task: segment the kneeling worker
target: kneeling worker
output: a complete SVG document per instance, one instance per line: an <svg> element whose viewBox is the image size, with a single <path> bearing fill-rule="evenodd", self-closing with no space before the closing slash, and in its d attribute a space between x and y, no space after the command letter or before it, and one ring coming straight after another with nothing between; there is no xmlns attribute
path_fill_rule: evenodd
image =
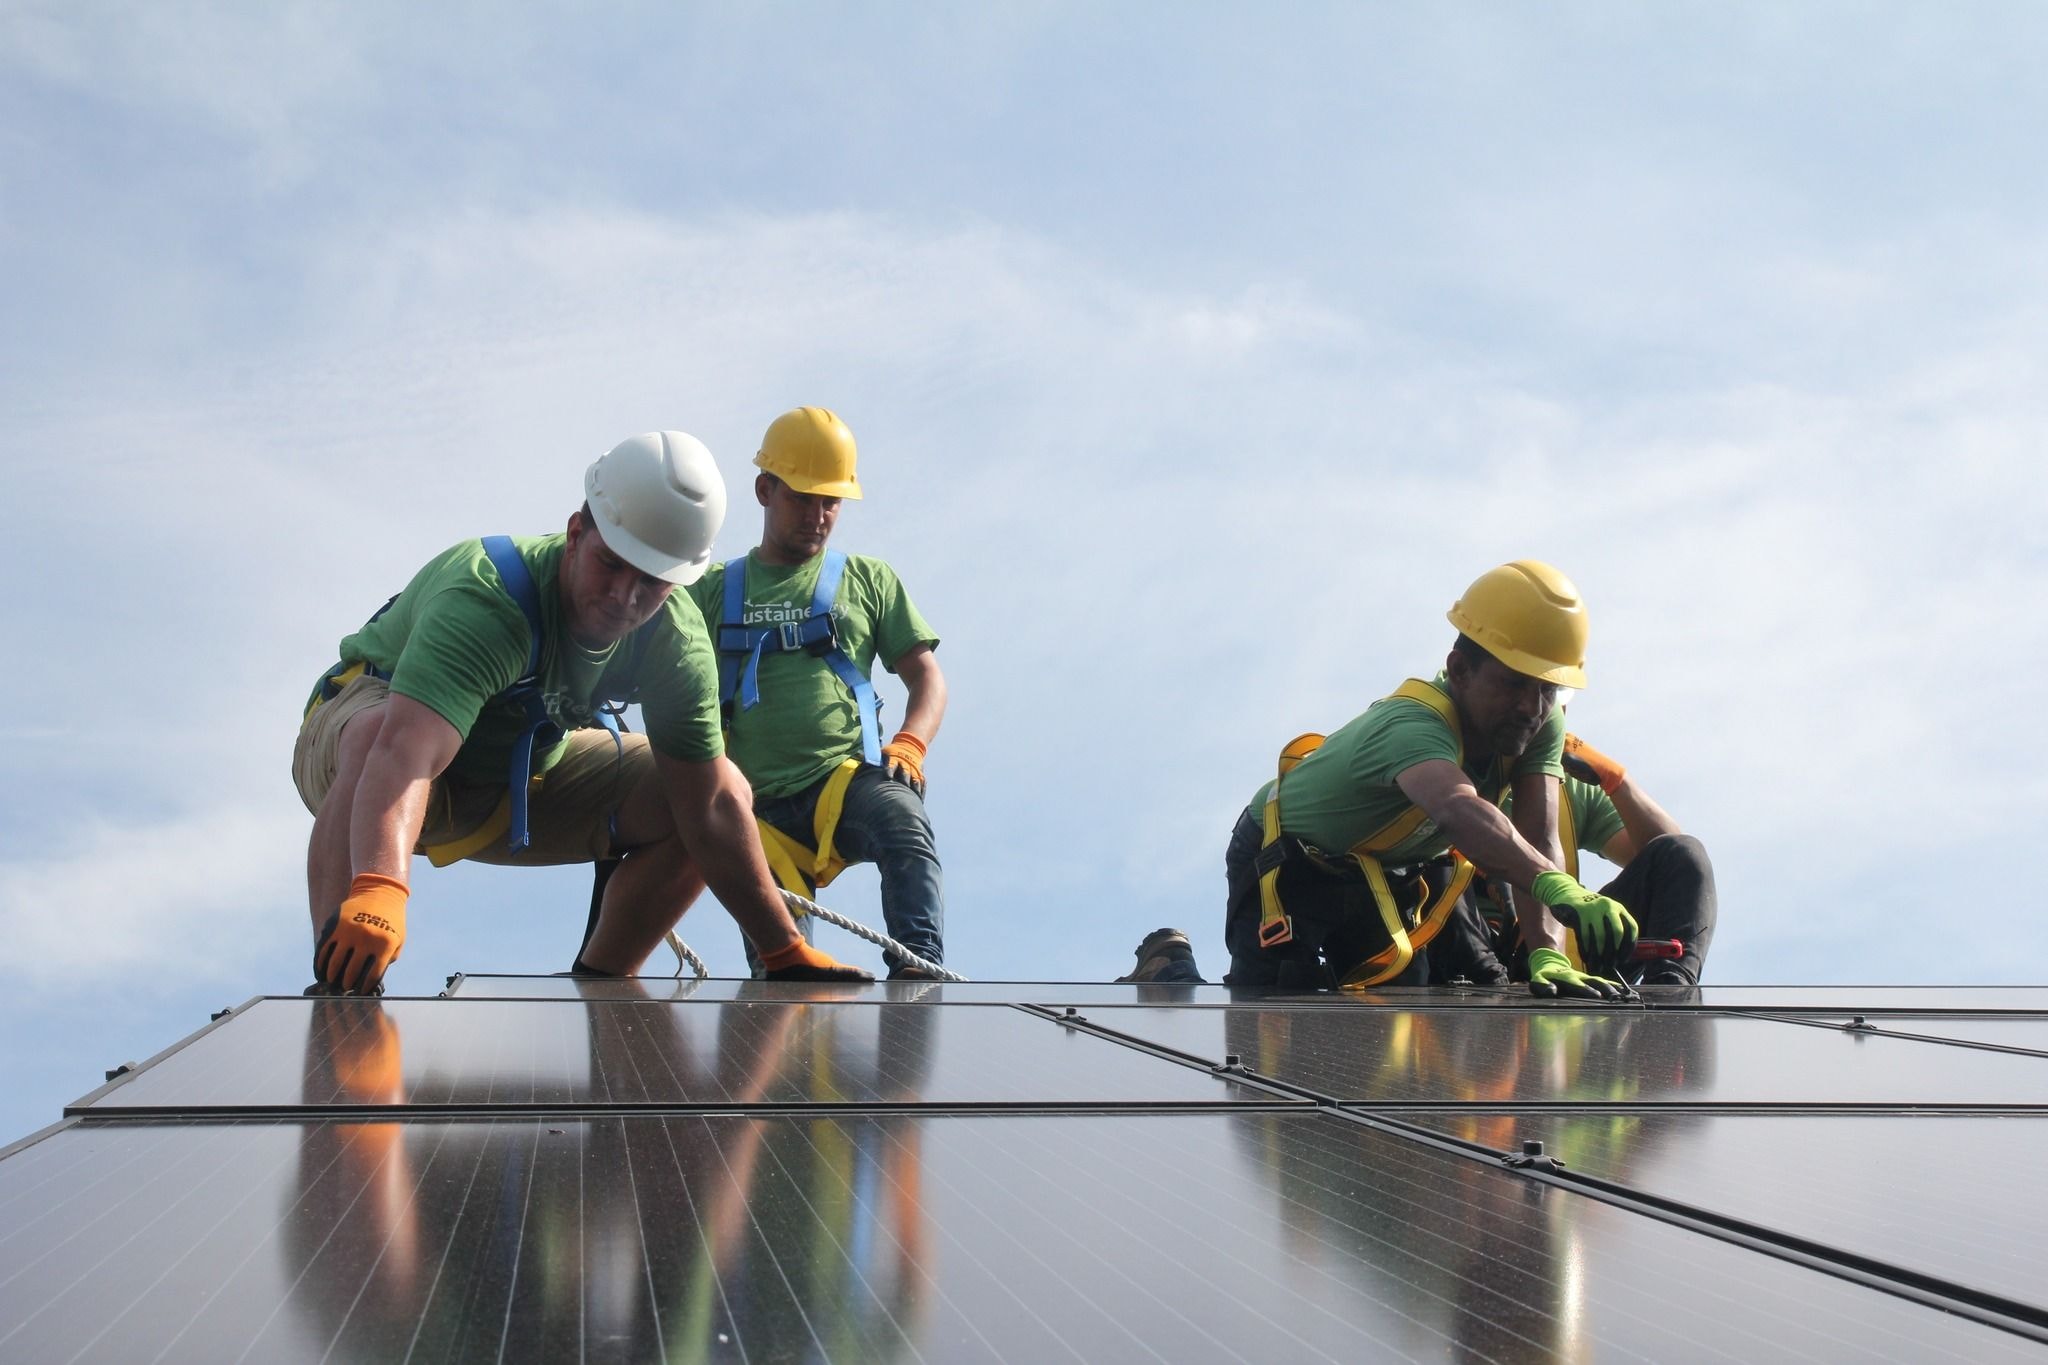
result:
<svg viewBox="0 0 2048 1365"><path fill-rule="evenodd" d="M375 994L404 944L410 856L535 866L621 858L575 970L607 974L635 972L708 882L775 975L808 980L868 979L805 943L783 906L759 846L746 781L724 756L718 720L715 659L699 612L676 588L701 576L725 511L725 486L708 450L693 437L668 430L625 440L587 470L584 504L553 537L467 539L434 559L340 648L340 661L322 676L309 703L294 756L294 780L315 821L307 860L318 988ZM624 735L600 725L603 706L639 701L647 734Z"/></svg>
<svg viewBox="0 0 2048 1365"><path fill-rule="evenodd" d="M1337 985L1422 984L1428 980L1427 943L1444 927L1477 868L1519 890L1534 910L1519 923L1534 994L1614 998L1626 989L1602 973L1628 957L1637 929L1622 903L1587 890L1565 871L1555 828L1565 729L1558 691L1583 687L1588 626L1576 586L1550 565L1524 560L1493 569L1474 582L1447 615L1460 634L1434 681L1412 680L1328 737L1304 735L1283 750L1278 779L1263 786L1238 821L1227 849L1229 985L1266 990L1315 990ZM1590 970L1576 970L1563 951L1561 922L1575 929ZM1512 818L1498 807L1512 795Z"/></svg>
<svg viewBox="0 0 2048 1365"><path fill-rule="evenodd" d="M750 554L713 567L689 591L715 630L730 754L753 786L756 815L773 872L787 890L810 897L852 862L875 863L888 935L934 965L943 960L943 879L925 803L924 759L944 715L948 692L934 650L940 639L917 611L894 571L881 560L827 548L844 499L860 499L854 437L842 420L828 409L802 406L771 423L756 458L755 496L763 509L762 541ZM908 698L900 727L885 742L871 672L878 659L904 682ZM892 978L927 974L893 954L884 954Z"/></svg>

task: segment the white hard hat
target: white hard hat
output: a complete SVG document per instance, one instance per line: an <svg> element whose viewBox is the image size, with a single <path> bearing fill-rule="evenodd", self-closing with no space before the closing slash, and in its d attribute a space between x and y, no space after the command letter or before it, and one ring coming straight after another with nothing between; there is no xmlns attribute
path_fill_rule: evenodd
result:
<svg viewBox="0 0 2048 1365"><path fill-rule="evenodd" d="M617 555L649 575L679 585L693 584L708 568L711 549L727 508L724 482L710 452L699 439L679 431L655 431L622 441L590 466L585 479L585 498L603 542Z"/></svg>

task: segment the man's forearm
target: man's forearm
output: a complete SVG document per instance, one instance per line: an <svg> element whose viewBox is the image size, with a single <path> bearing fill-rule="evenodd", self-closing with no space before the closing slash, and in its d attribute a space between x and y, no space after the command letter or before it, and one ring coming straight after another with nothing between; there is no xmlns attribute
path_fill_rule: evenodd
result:
<svg viewBox="0 0 2048 1365"><path fill-rule="evenodd" d="M914 687L908 690L904 719L899 728L915 735L928 745L934 740L944 716L946 697L944 685L941 681L936 687Z"/></svg>
<svg viewBox="0 0 2048 1365"><path fill-rule="evenodd" d="M896 670L906 686L905 714L900 729L909 732L928 745L934 740L942 723L948 700L945 678L932 652L926 648L914 651L896 662Z"/></svg>
<svg viewBox="0 0 2048 1365"><path fill-rule="evenodd" d="M376 873L409 883L410 858L423 826L434 775L406 770L404 766L387 762L370 764L356 788L349 827L351 874Z"/></svg>
<svg viewBox="0 0 2048 1365"><path fill-rule="evenodd" d="M1502 811L1473 792L1452 794L1442 812L1430 812L1454 844L1482 873L1511 887L1516 894L1517 927L1523 945L1530 948L1561 945L1563 932L1530 890L1531 881L1544 872L1559 869L1555 847L1547 851L1534 846Z"/></svg>
<svg viewBox="0 0 2048 1365"><path fill-rule="evenodd" d="M728 788L715 793L694 822L677 819L688 848L714 894L761 954L774 953L800 937L771 877L761 845L751 806Z"/></svg>

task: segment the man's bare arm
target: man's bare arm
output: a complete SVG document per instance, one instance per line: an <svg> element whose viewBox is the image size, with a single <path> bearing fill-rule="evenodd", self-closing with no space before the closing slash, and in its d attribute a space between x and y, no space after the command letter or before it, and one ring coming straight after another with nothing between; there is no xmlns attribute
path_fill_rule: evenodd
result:
<svg viewBox="0 0 2048 1365"><path fill-rule="evenodd" d="M911 733L928 745L933 741L943 720L948 698L947 686L934 651L928 644L918 644L891 663L891 670L904 682L907 692L905 714L900 729Z"/></svg>
<svg viewBox="0 0 2048 1365"><path fill-rule="evenodd" d="M395 694L385 704L380 732L365 762L364 772L354 794L349 830L352 873L376 873L407 883L411 855L424 823L431 784L451 763L463 740L457 729L435 711L413 698Z"/></svg>
<svg viewBox="0 0 2048 1365"><path fill-rule="evenodd" d="M789 946L799 935L767 867L753 813L751 788L736 766L724 757L698 762L674 759L657 751L654 760L679 834L710 889L763 956Z"/></svg>
<svg viewBox="0 0 2048 1365"><path fill-rule="evenodd" d="M1536 846L1494 805L1481 797L1468 776L1457 765L1441 758L1415 764L1398 774L1395 780L1405 795L1442 828L1454 846L1485 873L1526 892L1531 880L1545 871L1554 870L1557 862Z"/></svg>
<svg viewBox="0 0 2048 1365"><path fill-rule="evenodd" d="M1530 773L1513 778L1513 824L1520 836L1554 868L1562 869L1565 863L1558 832L1558 803L1562 797L1559 779L1544 773ZM1526 883L1515 883L1517 933L1524 947L1531 950L1544 947L1561 949L1564 942L1563 929Z"/></svg>

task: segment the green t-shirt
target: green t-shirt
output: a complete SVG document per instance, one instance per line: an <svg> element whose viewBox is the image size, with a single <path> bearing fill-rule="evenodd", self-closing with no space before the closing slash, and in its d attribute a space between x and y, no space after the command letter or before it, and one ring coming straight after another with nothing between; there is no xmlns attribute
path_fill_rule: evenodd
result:
<svg viewBox="0 0 2048 1365"><path fill-rule="evenodd" d="M1430 759L1459 762L1458 743L1449 725L1429 706L1404 698L1388 696L1333 733L1286 776L1281 795L1282 830L1326 852L1339 855L1380 830L1414 807L1395 781L1399 773ZM1562 777L1561 757L1565 730L1564 712L1556 709L1504 777L1501 764L1492 760L1462 765L1484 798L1494 800L1515 777L1537 772ZM1424 819L1411 835L1379 856L1384 863L1399 864L1435 857L1447 851L1451 842L1434 820ZM1253 810L1260 810L1271 782L1254 795ZM1440 671L1432 684L1448 696L1447 678Z"/></svg>
<svg viewBox="0 0 2048 1365"><path fill-rule="evenodd" d="M742 711L736 698L729 709L728 752L753 786L757 798L794 794L824 778L845 759L862 755L860 716L854 697L822 658L802 652L763 653L758 668L760 703ZM892 568L877 558L849 554L832 609L840 647L863 675L871 677L878 656L888 668L919 644L937 646L939 639L911 602ZM797 622L808 615L824 554L790 567L763 563L755 551L747 554L743 626ZM715 565L689 591L714 635L723 614L725 565Z"/></svg>
<svg viewBox="0 0 2048 1365"><path fill-rule="evenodd" d="M450 771L478 781L505 780L515 738L525 725L523 705L498 696L526 672L531 632L520 606L505 590L479 539L461 542L428 563L382 614L340 643L343 664L365 661L389 674L392 691L424 704L448 721L464 738ZM719 726L715 654L703 620L685 594L673 591L649 623L625 639L595 650L580 646L562 627L557 581L566 536L513 538L535 582L545 634L539 675L551 718L564 732L594 725L601 700L638 695L650 744L657 752L686 761L708 761L724 752ZM544 771L560 757L563 743L535 755L534 772Z"/></svg>

